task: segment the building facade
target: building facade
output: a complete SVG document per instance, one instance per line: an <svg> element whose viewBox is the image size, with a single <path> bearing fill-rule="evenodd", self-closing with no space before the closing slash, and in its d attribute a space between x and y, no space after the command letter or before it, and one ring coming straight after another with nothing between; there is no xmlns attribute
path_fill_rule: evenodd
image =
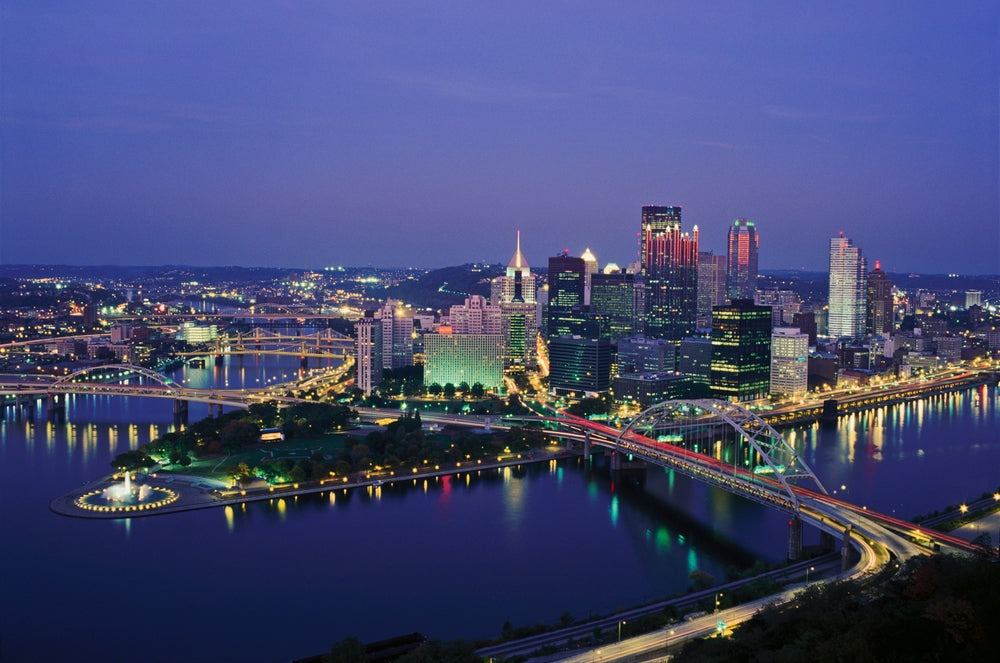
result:
<svg viewBox="0 0 1000 663"><path fill-rule="evenodd" d="M610 387L612 355L610 342L606 339L590 339L574 336L561 336L550 340L549 347L549 382L550 390L555 393L580 393L588 395L595 395L607 391Z"/></svg>
<svg viewBox="0 0 1000 663"><path fill-rule="evenodd" d="M711 357L710 389L712 396L723 400L750 401L766 397L770 388L771 340L771 307L754 305L753 300L741 299L713 309L713 325L711 339L712 352Z"/></svg>
<svg viewBox="0 0 1000 663"><path fill-rule="evenodd" d="M830 337L855 339L865 335L865 325L866 265L859 248L853 245L852 241L841 233L840 236L830 239L829 266L828 333Z"/></svg>
<svg viewBox="0 0 1000 663"><path fill-rule="evenodd" d="M643 206L640 241L641 270L645 287L645 335L678 342L695 331L697 321L698 229L695 225L690 235L681 231L681 206Z"/></svg>
<svg viewBox="0 0 1000 663"><path fill-rule="evenodd" d="M730 227L728 233L728 257L726 273L726 284L727 296L730 300L743 299L753 299L757 286L759 237L756 231L755 223L746 219L736 219Z"/></svg>
<svg viewBox="0 0 1000 663"><path fill-rule="evenodd" d="M894 301L891 281L886 273L881 269L879 261L876 261L874 270L868 273L866 281L866 321L865 330L867 334L890 334L894 327Z"/></svg>
<svg viewBox="0 0 1000 663"><path fill-rule="evenodd" d="M517 371L535 367L537 359L537 342L539 326L539 307L536 297L536 279L521 251L520 242L520 234L518 230L516 250L506 269L506 273L493 281L491 291L491 302L499 304L501 313L501 332L503 337L505 364L506 368Z"/></svg>
<svg viewBox="0 0 1000 663"><path fill-rule="evenodd" d="M794 327L778 327L773 330L771 340L771 357L770 394L798 397L808 392L808 335Z"/></svg>
<svg viewBox="0 0 1000 663"><path fill-rule="evenodd" d="M372 317L366 317L359 320L355 326L356 336L356 385L366 396L370 396L380 383L383 375L383 364L382 353L383 349L382 334L382 322Z"/></svg>
<svg viewBox="0 0 1000 663"><path fill-rule="evenodd" d="M699 252L697 288L697 324L699 328L707 328L711 326L711 311L713 307L727 303L726 288L726 278L727 260L726 256L715 255L711 252Z"/></svg>
<svg viewBox="0 0 1000 663"><path fill-rule="evenodd" d="M436 384L443 386L449 383L456 386L464 382L470 385L480 384L488 391L503 393L504 364L503 359L503 338L501 334L470 334L432 333L424 335L424 382L425 386Z"/></svg>

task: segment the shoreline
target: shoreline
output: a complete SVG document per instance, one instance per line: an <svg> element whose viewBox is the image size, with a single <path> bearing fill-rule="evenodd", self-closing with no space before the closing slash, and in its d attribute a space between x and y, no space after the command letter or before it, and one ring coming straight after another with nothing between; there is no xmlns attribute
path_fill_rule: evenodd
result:
<svg viewBox="0 0 1000 663"><path fill-rule="evenodd" d="M77 501L83 496L120 483L113 474L97 479L53 499L49 504L50 511L59 515L84 519L111 520L162 515L262 501L280 498L321 493L334 490L370 487L411 480L472 473L568 458L573 455L569 452L548 447L499 461L458 463L455 467L429 469L401 475L369 475L362 479L328 479L255 489L239 489L230 487L221 481L198 476L172 473L147 475L139 482L150 487L174 491L178 498L167 505L144 509L142 505L117 507L112 511L94 510L80 506Z"/></svg>

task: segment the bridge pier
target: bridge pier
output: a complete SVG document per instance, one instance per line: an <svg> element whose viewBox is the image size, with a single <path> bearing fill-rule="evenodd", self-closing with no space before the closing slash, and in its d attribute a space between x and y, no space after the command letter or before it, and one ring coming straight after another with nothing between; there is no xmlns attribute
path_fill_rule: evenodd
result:
<svg viewBox="0 0 1000 663"><path fill-rule="evenodd" d="M175 425L179 426L188 422L188 401L181 399L174 399L173 404L173 416Z"/></svg>
<svg viewBox="0 0 1000 663"><path fill-rule="evenodd" d="M833 552L835 548L835 537L831 534L825 531L820 531L820 549L825 553Z"/></svg>
<svg viewBox="0 0 1000 663"><path fill-rule="evenodd" d="M48 421L55 421L58 419L61 423L65 418L65 397L63 394L53 393L46 396L46 410Z"/></svg>
<svg viewBox="0 0 1000 663"><path fill-rule="evenodd" d="M835 399L828 399L823 402L823 411L821 415L821 423L828 425L835 425L839 416L838 409L838 401Z"/></svg>
<svg viewBox="0 0 1000 663"><path fill-rule="evenodd" d="M787 555L788 561L798 561L802 555L802 533L803 527L801 519L797 513L789 522L789 533Z"/></svg>
<svg viewBox="0 0 1000 663"><path fill-rule="evenodd" d="M303 354L300 358L300 367L304 369L309 367L308 366L308 357L304 355Z"/></svg>
<svg viewBox="0 0 1000 663"><path fill-rule="evenodd" d="M215 355L215 365L218 366L222 366L224 363L224 357L225 356L220 353Z"/></svg>
<svg viewBox="0 0 1000 663"><path fill-rule="evenodd" d="M841 571L844 572L850 567L850 535L853 527L849 525L844 529L843 540L841 550Z"/></svg>
<svg viewBox="0 0 1000 663"><path fill-rule="evenodd" d="M589 461L591 457L592 450L591 435L589 431L587 431L584 438L583 445L583 456L584 460Z"/></svg>

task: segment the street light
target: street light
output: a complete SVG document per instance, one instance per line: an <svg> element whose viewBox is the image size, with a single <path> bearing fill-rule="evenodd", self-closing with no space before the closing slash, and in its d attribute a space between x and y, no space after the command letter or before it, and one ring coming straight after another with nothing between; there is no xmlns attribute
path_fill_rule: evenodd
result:
<svg viewBox="0 0 1000 663"><path fill-rule="evenodd" d="M806 569L806 583L810 582L809 581L809 578L810 572L814 570L814 567L811 566Z"/></svg>
<svg viewBox="0 0 1000 663"><path fill-rule="evenodd" d="M714 612L718 612L720 605L720 597L724 595L723 594L722 592L718 592L715 596L715 608Z"/></svg>
<svg viewBox="0 0 1000 663"><path fill-rule="evenodd" d="M618 624L618 641L620 644L621 640L621 631L622 625L626 624L627 622L623 620L620 620Z"/></svg>

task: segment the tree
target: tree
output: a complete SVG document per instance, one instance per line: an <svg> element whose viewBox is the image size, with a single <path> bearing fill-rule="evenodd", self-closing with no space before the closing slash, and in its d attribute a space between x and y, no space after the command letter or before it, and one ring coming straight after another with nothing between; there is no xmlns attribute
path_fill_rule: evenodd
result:
<svg viewBox="0 0 1000 663"><path fill-rule="evenodd" d="M330 652L324 656L324 663L365 663L365 647L356 637L350 636L332 645Z"/></svg>
<svg viewBox="0 0 1000 663"><path fill-rule="evenodd" d="M222 428L219 435L222 448L229 453L236 453L243 447L251 445L258 441L259 437L259 430L257 426L247 421L232 421Z"/></svg>
<svg viewBox="0 0 1000 663"><path fill-rule="evenodd" d="M482 398L485 394L485 389L481 382L475 382L471 387L471 396L475 398Z"/></svg>
<svg viewBox="0 0 1000 663"><path fill-rule="evenodd" d="M449 399L454 398L456 391L455 385L450 382L444 385L443 390L444 396Z"/></svg>
<svg viewBox="0 0 1000 663"><path fill-rule="evenodd" d="M470 386L468 382L463 381L458 385L457 390L465 396L469 395L470 390Z"/></svg>
<svg viewBox="0 0 1000 663"><path fill-rule="evenodd" d="M119 470L132 472L151 467L155 464L154 460L141 451L137 450L130 450L115 457L110 463L112 467Z"/></svg>
<svg viewBox="0 0 1000 663"><path fill-rule="evenodd" d="M442 393L443 389L441 385L435 382L428 386L427 390L430 395L434 396L438 396Z"/></svg>

